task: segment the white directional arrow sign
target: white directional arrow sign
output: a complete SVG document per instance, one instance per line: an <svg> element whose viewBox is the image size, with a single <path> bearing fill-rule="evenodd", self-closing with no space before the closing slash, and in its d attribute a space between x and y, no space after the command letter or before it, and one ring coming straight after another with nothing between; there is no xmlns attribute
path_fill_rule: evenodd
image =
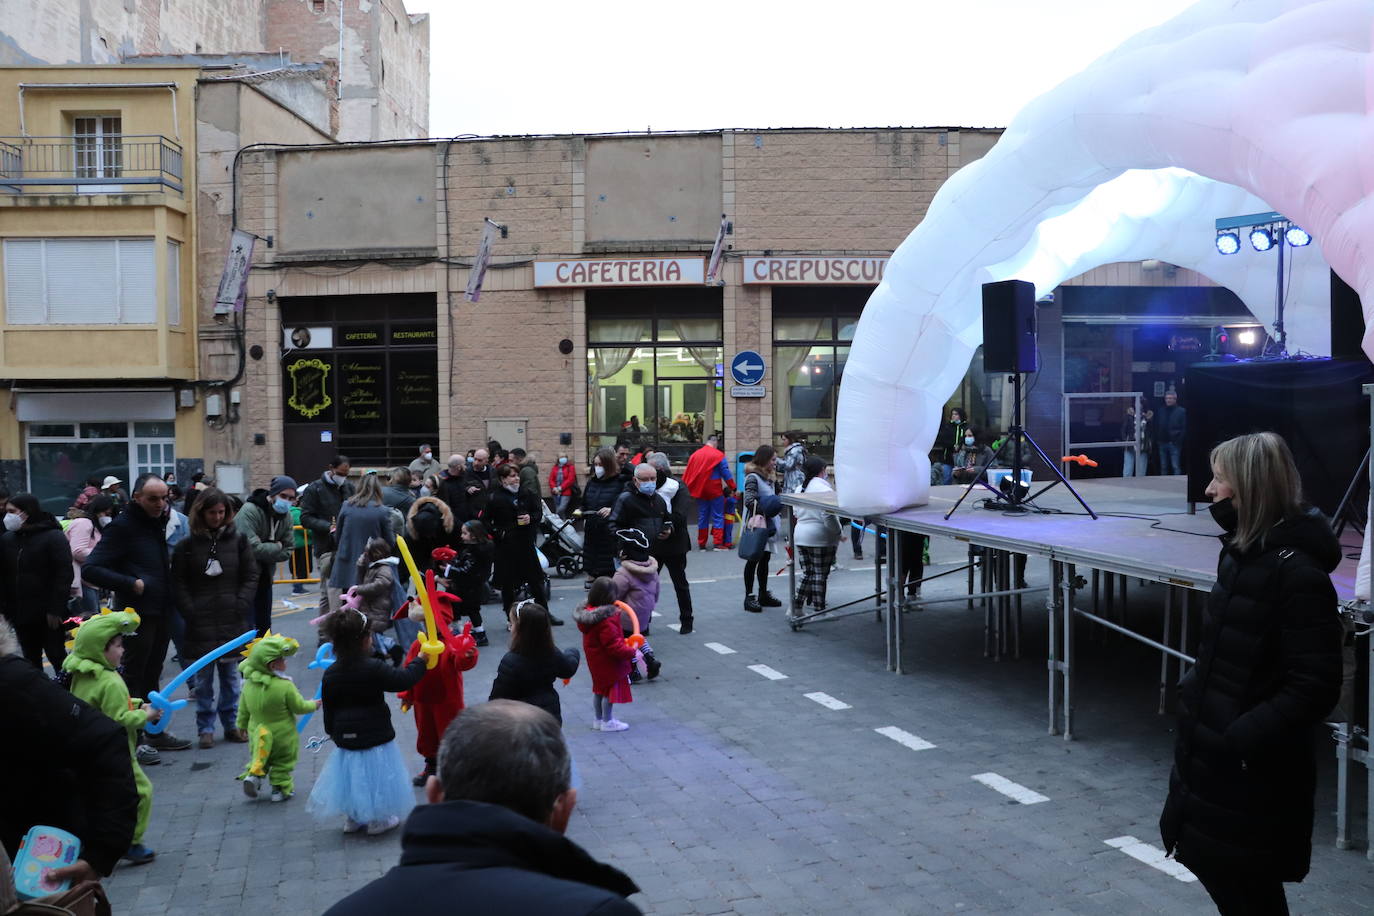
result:
<svg viewBox="0 0 1374 916"><path fill-rule="evenodd" d="M743 350L736 354L731 363L730 368L732 377L737 384L745 386L758 385L763 379L766 369L766 364L763 358L758 352L750 350Z"/></svg>

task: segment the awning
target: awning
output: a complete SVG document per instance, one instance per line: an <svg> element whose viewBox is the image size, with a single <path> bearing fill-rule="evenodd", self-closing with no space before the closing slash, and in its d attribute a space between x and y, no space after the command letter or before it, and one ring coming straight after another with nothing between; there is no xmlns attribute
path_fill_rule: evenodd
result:
<svg viewBox="0 0 1374 916"><path fill-rule="evenodd" d="M33 423L119 421L167 421L176 419L175 391L167 389L80 389L58 390L15 390L16 416L19 421Z"/></svg>

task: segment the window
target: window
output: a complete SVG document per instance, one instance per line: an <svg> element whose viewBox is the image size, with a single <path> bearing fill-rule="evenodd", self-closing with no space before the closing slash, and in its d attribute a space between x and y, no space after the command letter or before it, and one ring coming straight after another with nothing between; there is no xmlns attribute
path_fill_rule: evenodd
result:
<svg viewBox="0 0 1374 916"><path fill-rule="evenodd" d="M635 448L647 443L666 453L673 462L680 463L712 432L720 432L723 413L722 315L718 291L672 290L596 290L588 293L588 447L591 452L623 442Z"/></svg>
<svg viewBox="0 0 1374 916"><path fill-rule="evenodd" d="M773 291L773 374L777 381L773 403L774 431L799 430L806 433L808 452L833 459L838 392L855 327L864 304L872 291L872 287L836 288L775 287Z"/></svg>
<svg viewBox="0 0 1374 916"><path fill-rule="evenodd" d="M9 324L156 324L156 274L153 239L106 239L7 239L4 244L6 318Z"/></svg>
<svg viewBox="0 0 1374 916"><path fill-rule="evenodd" d="M181 323L181 308L180 295L181 291L180 276L180 257L181 247L180 243L168 240L167 245L166 290L167 312L168 325L172 327L179 327Z"/></svg>
<svg viewBox="0 0 1374 916"><path fill-rule="evenodd" d="M173 422L99 422L84 423L36 423L26 425L29 488L46 510L62 518L89 478L114 476L123 481L127 490L131 490L133 481L142 473L154 473L164 477L175 471L175 431Z"/></svg>
<svg viewBox="0 0 1374 916"><path fill-rule="evenodd" d="M73 118L74 152L76 178L120 177L123 168L122 119L118 116L83 116Z"/></svg>

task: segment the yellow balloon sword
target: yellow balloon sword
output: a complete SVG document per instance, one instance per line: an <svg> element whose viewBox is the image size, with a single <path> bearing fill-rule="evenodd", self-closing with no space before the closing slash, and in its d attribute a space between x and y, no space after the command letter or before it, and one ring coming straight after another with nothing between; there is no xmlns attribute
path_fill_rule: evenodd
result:
<svg viewBox="0 0 1374 916"><path fill-rule="evenodd" d="M436 622L425 579L421 577L404 537L397 536L397 546L411 576L417 587L417 594L424 612L427 629L419 650L426 656L427 668L433 669L437 663L438 657L445 649L445 643L439 639Z"/></svg>

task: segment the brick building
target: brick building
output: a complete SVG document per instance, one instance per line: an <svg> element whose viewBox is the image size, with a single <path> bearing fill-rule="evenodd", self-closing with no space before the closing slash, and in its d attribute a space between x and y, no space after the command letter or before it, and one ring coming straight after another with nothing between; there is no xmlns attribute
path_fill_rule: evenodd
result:
<svg viewBox="0 0 1374 916"><path fill-rule="evenodd" d="M420 441L460 452L494 437L508 447L521 444L547 461L564 448L579 465L631 423L631 434L682 459L709 430L722 431L729 451L751 449L784 428L806 428L822 453L833 447L836 391L853 327L893 248L908 234L948 176L992 147L998 130L921 129L719 131L683 134L531 137L302 150L251 150L242 155L237 178L240 226L275 243L256 252L245 316L248 356L239 424L207 433L207 465L233 455L252 481L280 471L314 477L328 453L343 451L364 467L408 462ZM757 350L768 362L760 397L732 396L727 364L741 350ZM502 224L478 304L463 300L485 219ZM707 262L723 219L732 225L716 283L706 283Z"/></svg>

